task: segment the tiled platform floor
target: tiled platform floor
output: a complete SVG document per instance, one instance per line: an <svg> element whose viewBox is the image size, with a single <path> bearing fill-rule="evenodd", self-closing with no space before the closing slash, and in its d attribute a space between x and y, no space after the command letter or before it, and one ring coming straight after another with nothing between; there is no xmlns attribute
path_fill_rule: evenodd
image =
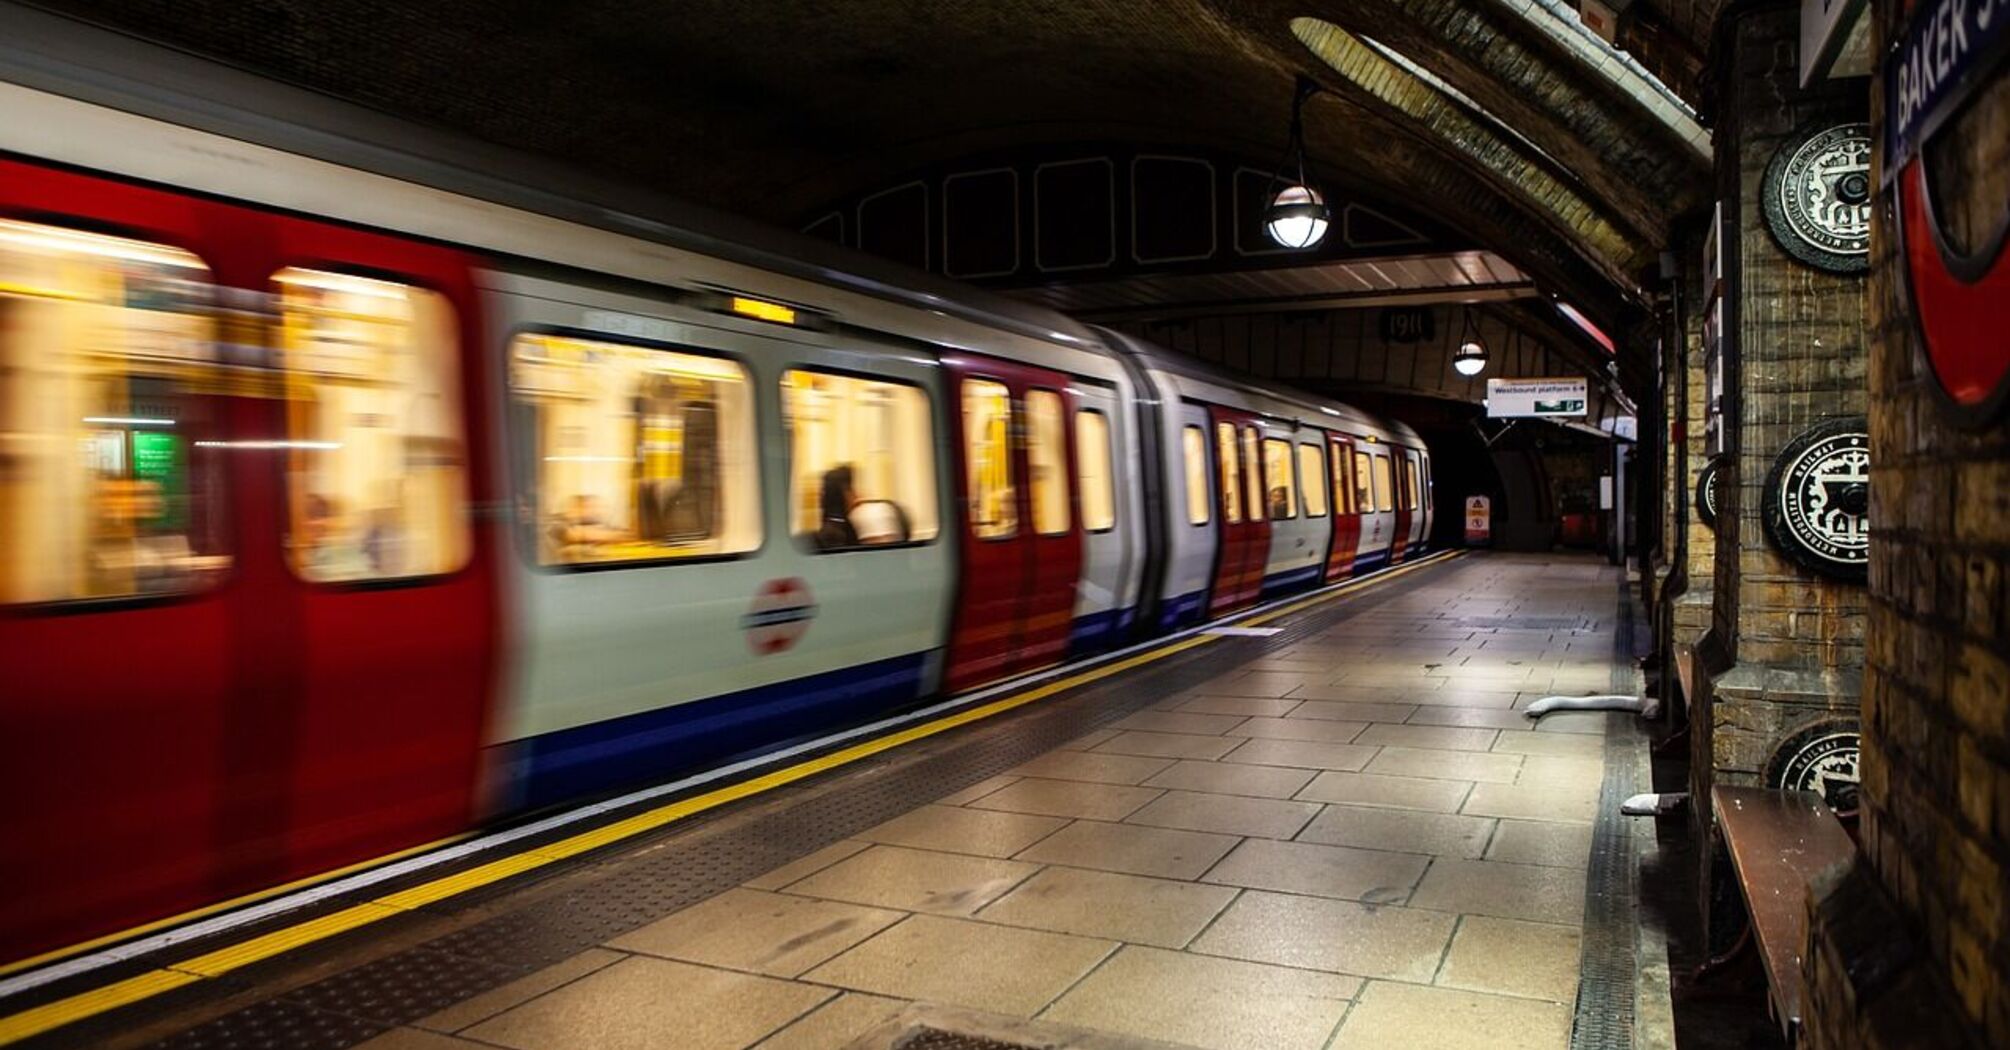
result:
<svg viewBox="0 0 2010 1050"><path fill-rule="evenodd" d="M494 1046L793 1050L841 1045L913 1001L937 1002L1210 1048L1564 1048L1578 976L1585 873L1608 715L1554 715L1536 727L1517 710L1544 694L1605 692L1610 680L1616 571L1589 559L1493 556L1456 561L1417 587L1324 633L1271 652L1255 641L1248 664L1018 767L516 982L366 1044L376 1050Z"/></svg>

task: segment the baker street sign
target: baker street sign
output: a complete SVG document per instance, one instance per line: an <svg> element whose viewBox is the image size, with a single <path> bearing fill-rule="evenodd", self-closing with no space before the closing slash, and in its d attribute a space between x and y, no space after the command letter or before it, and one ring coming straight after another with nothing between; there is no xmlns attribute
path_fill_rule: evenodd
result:
<svg viewBox="0 0 2010 1050"><path fill-rule="evenodd" d="M1989 73L2010 42L2010 0L1927 0L1911 5L1907 28L1886 61L1886 179L1892 179L1917 152L1924 139L1936 131Z"/></svg>
<svg viewBox="0 0 2010 1050"><path fill-rule="evenodd" d="M2010 50L2010 0L1920 0L1909 4L1907 20L1883 66L1886 113L1884 179L1892 197L1906 310L1916 326L1916 341L1935 381L1934 386L1955 421L1970 426L1987 424L2010 400L2010 342L2002 334L2003 303L2010 302L2010 256L2004 249L2010 234L2010 206L1998 189L1995 200L1978 201L1985 212L1969 225L1982 233L1967 244L1948 234L1942 195L1978 194L1983 185L1933 185L1924 154L1932 149L1965 149L1974 146L1955 139L1963 106L1989 97L1979 89L2003 74L2004 57Z"/></svg>

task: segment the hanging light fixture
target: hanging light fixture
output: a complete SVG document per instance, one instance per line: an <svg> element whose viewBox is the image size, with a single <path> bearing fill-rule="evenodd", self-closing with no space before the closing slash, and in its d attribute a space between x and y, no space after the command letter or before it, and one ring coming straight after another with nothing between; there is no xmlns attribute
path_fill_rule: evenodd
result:
<svg viewBox="0 0 2010 1050"><path fill-rule="evenodd" d="M1287 249L1306 249L1321 243L1329 225L1330 213L1324 198L1307 178L1303 142L1302 112L1305 101L1321 90L1315 81L1301 75L1297 80L1293 103L1286 158L1276 168L1266 192L1265 228L1271 239ZM1285 183L1286 170L1295 173L1295 181Z"/></svg>
<svg viewBox="0 0 2010 1050"><path fill-rule="evenodd" d="M1473 315L1473 309L1469 306L1464 309L1464 323L1461 344L1452 358L1453 368L1463 376L1476 376L1484 370L1488 362L1488 352Z"/></svg>

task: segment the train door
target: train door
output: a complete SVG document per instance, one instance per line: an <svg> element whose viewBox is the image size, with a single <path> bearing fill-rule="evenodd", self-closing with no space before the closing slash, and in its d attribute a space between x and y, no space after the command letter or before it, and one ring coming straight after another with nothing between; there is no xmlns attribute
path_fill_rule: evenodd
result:
<svg viewBox="0 0 2010 1050"><path fill-rule="evenodd" d="M1408 450L1399 446L1388 446L1388 460L1392 486L1394 490L1394 524L1391 540L1390 563L1394 564L1402 562L1410 545L1411 522L1415 515L1412 490L1404 484ZM1382 456L1378 454L1378 460L1383 460Z"/></svg>
<svg viewBox="0 0 2010 1050"><path fill-rule="evenodd" d="M210 900L224 797L224 727L228 724L237 630L254 612L236 567L248 543L234 517L245 496L219 443L232 433L236 403L222 394L213 305L214 262L204 252L203 205L163 193L0 161L0 213L35 216L35 221L0 220L0 626L0 797L0 838L9 844L0 872L0 958L10 959Z"/></svg>
<svg viewBox="0 0 2010 1050"><path fill-rule="evenodd" d="M1395 529L1396 509L1391 462L1387 446L1370 440L1365 444L1366 452L1357 451L1356 462L1359 475L1356 482L1368 496L1364 509L1366 537L1363 542L1360 561L1367 565L1388 564L1393 558L1393 547L1397 533Z"/></svg>
<svg viewBox="0 0 2010 1050"><path fill-rule="evenodd" d="M1404 523L1405 549L1412 557L1420 552L1427 534L1428 499L1426 494L1420 451L1404 447L1400 452L1402 476L1400 480L1404 501L1409 511Z"/></svg>
<svg viewBox="0 0 2010 1050"><path fill-rule="evenodd" d="M488 448L468 435L486 433L483 333L469 258L449 250L307 221L274 218L262 270L278 331L274 342L285 391L270 434L283 448L235 453L276 473L285 555L280 585L295 610L298 706L284 746L291 755L287 810L289 874L307 874L453 833L473 819L480 744L492 690L499 624L492 531L477 531L467 508L493 501Z"/></svg>
<svg viewBox="0 0 2010 1050"><path fill-rule="evenodd" d="M956 386L952 393L958 488L962 509L962 575L950 642L945 688L953 692L1014 673L1057 662L1066 655L1084 549L1074 493L1075 467L1069 418L1074 406L1065 374L975 355L951 355L943 361Z"/></svg>
<svg viewBox="0 0 2010 1050"><path fill-rule="evenodd" d="M1327 562L1325 578L1330 581L1346 578L1352 574L1361 530L1361 520L1353 481L1354 459L1352 441L1339 435L1329 435L1330 481L1333 518L1333 536Z"/></svg>
<svg viewBox="0 0 2010 1050"><path fill-rule="evenodd" d="M1219 497L1216 509L1220 517L1219 544L1209 606L1210 618L1252 603L1258 598L1269 548L1270 528L1265 512L1259 430L1254 415L1210 405L1211 439Z"/></svg>
<svg viewBox="0 0 2010 1050"><path fill-rule="evenodd" d="M1107 649L1123 636L1120 618L1130 611L1123 591L1133 565L1127 537L1133 531L1132 522L1119 523L1121 503L1116 480L1118 425L1118 404L1114 390L1076 379L1070 386L1077 403L1072 415L1083 559L1080 582L1075 599L1069 649L1071 654L1087 654Z"/></svg>
<svg viewBox="0 0 2010 1050"><path fill-rule="evenodd" d="M1159 630L1170 630L1199 619L1205 609L1221 540L1213 524L1219 514L1214 477L1215 446L1207 408L1189 401L1175 401L1169 414L1172 436L1165 445L1170 461L1166 473L1169 483L1165 505L1169 551L1157 622Z"/></svg>

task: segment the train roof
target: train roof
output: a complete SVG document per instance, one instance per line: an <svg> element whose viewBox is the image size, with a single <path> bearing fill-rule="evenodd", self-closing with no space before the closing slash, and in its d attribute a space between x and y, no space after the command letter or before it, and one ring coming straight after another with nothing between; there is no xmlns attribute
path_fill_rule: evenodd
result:
<svg viewBox="0 0 2010 1050"><path fill-rule="evenodd" d="M1246 377L1118 331L1098 328L1104 339L1140 361L1146 367L1206 385L1238 391L1257 400L1256 408L1275 416L1282 411L1298 412L1297 422L1327 426L1344 423L1361 433L1403 438L1407 444L1424 447L1420 437L1409 425L1368 413L1343 402L1319 398L1298 389Z"/></svg>

